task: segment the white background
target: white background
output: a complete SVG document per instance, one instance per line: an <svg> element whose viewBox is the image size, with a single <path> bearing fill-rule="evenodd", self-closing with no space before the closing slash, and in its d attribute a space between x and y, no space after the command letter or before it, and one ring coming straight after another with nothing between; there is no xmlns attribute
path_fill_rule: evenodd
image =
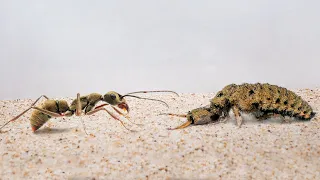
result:
<svg viewBox="0 0 320 180"><path fill-rule="evenodd" d="M81 0L74 1L60 0L51 1L37 0L0 0L0 99L35 98L42 94L52 97L66 97L75 96L77 92L84 94L95 92L103 94L111 90L123 93L139 90L169 89L181 92L215 92L230 83L257 82L267 82L290 88L312 88L320 86L320 19L320 1L280 0L205 1L185 0L178 1L170 0L85 1Z"/></svg>

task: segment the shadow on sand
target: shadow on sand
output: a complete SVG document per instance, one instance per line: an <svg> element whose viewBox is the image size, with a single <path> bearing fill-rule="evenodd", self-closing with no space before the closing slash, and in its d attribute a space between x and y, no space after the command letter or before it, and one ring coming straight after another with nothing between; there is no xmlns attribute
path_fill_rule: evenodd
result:
<svg viewBox="0 0 320 180"><path fill-rule="evenodd" d="M256 119L256 118L249 114L244 114L246 113L242 114L243 122L243 124L293 124L308 123L313 121L314 119L314 118L310 120L300 120L296 118L290 118L286 119L289 121L284 121L284 118L278 117L272 117L267 119L261 120ZM228 119L226 123L232 123L236 124L236 121L234 115L232 114L229 119Z"/></svg>
<svg viewBox="0 0 320 180"><path fill-rule="evenodd" d="M34 133L37 134L53 134L64 133L69 132L74 128L43 128L38 130Z"/></svg>

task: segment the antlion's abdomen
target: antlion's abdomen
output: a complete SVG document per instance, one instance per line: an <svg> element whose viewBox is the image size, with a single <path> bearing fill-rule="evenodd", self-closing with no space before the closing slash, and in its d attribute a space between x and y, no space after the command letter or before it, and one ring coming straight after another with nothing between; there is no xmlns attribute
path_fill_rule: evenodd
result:
<svg viewBox="0 0 320 180"><path fill-rule="evenodd" d="M274 85L257 83L255 84L246 84L238 85L235 92L230 95L230 100L232 103L240 108L240 110L248 112L260 111L266 114L272 113L279 114L286 116L296 117L300 119L311 119L314 113L310 105L299 96L293 92L285 88Z"/></svg>

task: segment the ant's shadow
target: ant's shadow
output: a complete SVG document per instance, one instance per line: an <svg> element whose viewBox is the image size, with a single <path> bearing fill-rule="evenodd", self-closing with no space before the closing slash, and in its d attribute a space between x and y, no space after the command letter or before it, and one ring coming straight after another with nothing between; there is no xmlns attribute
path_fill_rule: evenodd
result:
<svg viewBox="0 0 320 180"><path fill-rule="evenodd" d="M37 134L53 134L64 133L69 132L74 128L43 128L38 130L34 133Z"/></svg>

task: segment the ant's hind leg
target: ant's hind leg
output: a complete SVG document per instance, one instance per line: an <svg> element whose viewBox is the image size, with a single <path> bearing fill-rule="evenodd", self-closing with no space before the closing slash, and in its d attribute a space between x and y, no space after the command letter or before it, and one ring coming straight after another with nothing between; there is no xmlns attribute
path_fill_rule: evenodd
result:
<svg viewBox="0 0 320 180"><path fill-rule="evenodd" d="M46 98L48 101L49 98L45 95L41 95L40 97L36 99L34 103L31 104L31 106L34 106L41 98L42 97Z"/></svg>
<svg viewBox="0 0 320 180"><path fill-rule="evenodd" d="M28 108L18 115L4 124L4 125L0 127L0 130L5 126L11 122L12 122L19 118L20 117L32 108L34 107L34 106L41 98L42 97L46 98L47 100L49 99L46 95L42 95L34 101L29 108Z"/></svg>
<svg viewBox="0 0 320 180"><path fill-rule="evenodd" d="M47 115L54 117L61 117L65 115L63 115L49 111L41 108L32 106L33 107L30 107L22 113L17 116L6 123L2 126L1 125L0 130L9 123L17 119L29 110L31 109L35 109Z"/></svg>
<svg viewBox="0 0 320 180"><path fill-rule="evenodd" d="M232 107L233 111L234 115L235 115L237 124L239 128L240 128L243 122L243 120L241 116L239 108L235 106Z"/></svg>
<svg viewBox="0 0 320 180"><path fill-rule="evenodd" d="M61 114L49 111L48 110L37 107L30 107L37 110L43 113L52 117L62 117L65 115L61 115Z"/></svg>

